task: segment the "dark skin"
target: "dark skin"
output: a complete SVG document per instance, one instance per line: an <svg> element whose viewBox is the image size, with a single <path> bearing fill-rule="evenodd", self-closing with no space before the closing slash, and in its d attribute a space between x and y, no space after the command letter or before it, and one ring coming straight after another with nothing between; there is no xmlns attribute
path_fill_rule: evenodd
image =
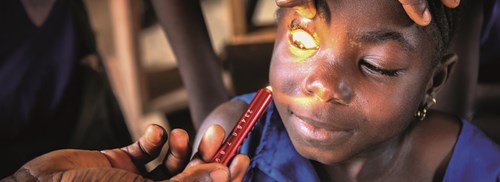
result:
<svg viewBox="0 0 500 182"><path fill-rule="evenodd" d="M215 153L222 142L224 132L221 127L216 125L210 128L206 133L199 147L199 154L190 161L190 148L187 132L181 129L175 129L169 133L168 142L170 150L163 163L153 172L146 174L144 166L153 159L159 156L161 150L167 140L167 132L161 127L157 125L150 125L143 136L135 143L120 149L114 149L98 151L67 149L54 151L38 157L30 161L24 165L14 174L1 180L2 181L46 181L50 180L59 181L138 181L153 181L151 179L167 181L241 181L245 171L249 163L249 158L244 155L237 155L234 159L229 167L223 165L218 163L207 163Z"/></svg>
<svg viewBox="0 0 500 182"><path fill-rule="evenodd" d="M427 1L415 0L399 0L404 9L409 17L416 23L423 26L428 25L431 21L432 17L428 9ZM276 4L280 7L285 8L292 8L297 11L297 13L306 18L313 18L317 13L315 5L315 0L276 0ZM440 0L446 7L453 8L457 7L460 3L460 0Z"/></svg>
<svg viewBox="0 0 500 182"><path fill-rule="evenodd" d="M461 3L460 17L461 18L459 27L456 30L452 46L449 48L450 52L454 52L458 54L461 61L458 61L451 75L447 84L436 98L439 102L434 107L435 109L459 116L471 120L473 119L475 96L476 98L476 90L475 86L477 83L479 60L479 38L481 31L482 15L483 17L482 1L441 0L442 4L449 8L456 8ZM429 9L427 1L415 0L399 0L408 16L417 24L423 26L427 26L433 17L424 12ZM315 16L317 11L315 5L316 0L276 0L276 4L280 7L293 8L299 14L304 17L311 18Z"/></svg>
<svg viewBox="0 0 500 182"><path fill-rule="evenodd" d="M277 36L270 71L270 84L273 88L273 98L286 129L295 148L302 156L312 160L320 177L326 181L389 181L394 180L429 181L442 179L461 126L457 118L437 111L429 111L427 116L422 122L414 117L415 112L423 106L430 107L433 99L445 83L452 68L458 57L454 54L444 55L433 68L432 61L437 54L434 50L436 36L414 24L397 1L327 1L326 7L311 19L305 19L293 9L281 9ZM221 106L208 118L207 122L231 125L237 119L224 113L241 113L246 104L239 102L230 102ZM293 31L289 28L292 21L299 22L294 24L301 31L308 32L310 36L305 39L315 39L317 45L308 48L309 44L302 39L289 37Z"/></svg>

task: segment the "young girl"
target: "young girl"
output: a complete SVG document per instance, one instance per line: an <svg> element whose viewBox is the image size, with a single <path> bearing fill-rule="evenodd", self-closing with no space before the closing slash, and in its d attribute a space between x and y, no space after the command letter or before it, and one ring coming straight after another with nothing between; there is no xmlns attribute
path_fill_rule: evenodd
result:
<svg viewBox="0 0 500 182"><path fill-rule="evenodd" d="M277 36L269 74L270 85L273 89L273 102L241 148L241 152L247 154L252 159L244 180L251 181L432 181L498 181L500 173L500 148L467 120L428 109L436 102L434 98L445 83L452 68L458 57L445 51L448 45L455 21L454 13L436 2L428 1L433 19L429 26L423 27L414 24L405 14L400 4L393 0L327 0L317 2L318 15L311 19L304 18L291 9L280 9ZM206 126L215 123L223 124L228 132L237 120L226 113L241 113L255 94L240 96L221 106L207 118Z"/></svg>

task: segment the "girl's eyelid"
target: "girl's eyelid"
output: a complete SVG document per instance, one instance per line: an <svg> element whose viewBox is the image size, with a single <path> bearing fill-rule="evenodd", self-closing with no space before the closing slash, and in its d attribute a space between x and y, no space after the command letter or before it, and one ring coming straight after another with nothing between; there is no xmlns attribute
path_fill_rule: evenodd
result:
<svg viewBox="0 0 500 182"><path fill-rule="evenodd" d="M404 69L388 69L382 68L369 62L364 59L363 58L360 62L360 65L369 71L373 73L376 73L384 76L395 77L399 76L406 70Z"/></svg>
<svg viewBox="0 0 500 182"><path fill-rule="evenodd" d="M288 48L289 52L293 55L296 60L291 62L301 62L305 60L316 53L319 48L319 44L315 38L308 32L302 29L289 29L288 34L288 42L287 40ZM299 38L301 37L294 37L293 33L298 31L300 31L305 37ZM303 40L306 39L308 40Z"/></svg>
<svg viewBox="0 0 500 182"><path fill-rule="evenodd" d="M290 43L298 48L305 50L317 50L319 47L319 43L318 43L316 38L308 32L304 30L300 29L296 30L292 30L290 33Z"/></svg>
<svg viewBox="0 0 500 182"><path fill-rule="evenodd" d="M308 30L308 29L299 23L299 20L295 19L290 23L289 28L289 32L290 32L289 36L289 40L292 45L300 49L305 50L315 50L319 49L319 43L317 35ZM306 44L308 45L303 45Z"/></svg>
<svg viewBox="0 0 500 182"><path fill-rule="evenodd" d="M393 62L384 64L384 62L390 62L385 60L387 58L383 58L379 56L369 56L361 58L361 60L370 64L380 69L390 71L405 70L407 69L406 66L401 65L391 66L390 66L386 64L394 64L392 63Z"/></svg>

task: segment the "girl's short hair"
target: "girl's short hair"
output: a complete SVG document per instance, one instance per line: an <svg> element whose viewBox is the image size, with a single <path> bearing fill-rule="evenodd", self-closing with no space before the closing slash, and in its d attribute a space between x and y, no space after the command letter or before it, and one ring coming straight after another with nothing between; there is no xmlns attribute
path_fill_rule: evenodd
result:
<svg viewBox="0 0 500 182"><path fill-rule="evenodd" d="M427 26L421 28L423 28L431 34L429 35L437 36L435 50L436 48L436 54L433 61L433 66L437 65L438 61L446 54L449 47L452 42L453 37L455 33L457 25L458 25L459 21L458 15L461 8L460 7L454 8L448 8L443 5L441 1L437 0L427 0L432 17L433 17L431 23Z"/></svg>

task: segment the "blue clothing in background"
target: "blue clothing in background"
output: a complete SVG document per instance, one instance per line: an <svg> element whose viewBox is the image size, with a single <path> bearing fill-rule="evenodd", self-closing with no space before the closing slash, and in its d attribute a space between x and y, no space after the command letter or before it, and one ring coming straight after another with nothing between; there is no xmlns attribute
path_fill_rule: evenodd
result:
<svg viewBox="0 0 500 182"><path fill-rule="evenodd" d="M291 142L279 115L273 104L271 104L261 119L256 125L249 136L241 147L240 152L249 155L251 161L246 175L243 181L320 181L311 162L297 153ZM443 181L498 181L500 173L500 147L486 136L475 126L468 121L462 119L462 128L452 153ZM249 104L255 95L255 93L235 97L233 100L242 100Z"/></svg>
<svg viewBox="0 0 500 182"><path fill-rule="evenodd" d="M0 22L2 26L0 31L0 136L2 149L0 153L0 178L18 168L23 164L34 157L53 150L67 147L76 123L81 93L79 88L80 82L77 78L77 69L79 46L78 31L69 0L56 0L44 23L39 27L32 22L20 0L1 0L0 5Z"/></svg>
<svg viewBox="0 0 500 182"><path fill-rule="evenodd" d="M57 149L68 148L100 150L125 146L131 143L131 138L120 108L114 96L98 55L94 36L92 32L83 0L55 0L49 11L48 16L41 26L36 26L31 20L27 9L36 9L50 1L26 1L26 8L20 0L0 0L0 7L0 79L0 179L12 174L25 163L37 156ZM91 66L85 63L93 60L98 66Z"/></svg>
<svg viewBox="0 0 500 182"><path fill-rule="evenodd" d="M32 125L36 122L46 122L54 121L56 113L63 102L63 97L74 74L75 66L77 62L77 39L75 23L68 1L56 1L44 24L40 27L35 26L31 21L20 0L2 1L0 9L2 15L1 22L3 27L0 31L1 42L0 47L0 110L1 126L8 126L13 134L27 126ZM74 118L65 118L66 121Z"/></svg>
<svg viewBox="0 0 500 182"><path fill-rule="evenodd" d="M68 0L59 0L54 2L52 9L43 25L38 27L33 23L20 0L2 0L0 4L0 22L2 26L0 32L0 134L2 150L0 158L2 162L0 173L4 176L4 171L9 171L13 168L19 168L21 164L34 157L55 149L66 147L76 122L79 99L78 82L75 78L76 71L75 66L78 62L77 56L78 50L78 40L75 19L71 10Z"/></svg>

